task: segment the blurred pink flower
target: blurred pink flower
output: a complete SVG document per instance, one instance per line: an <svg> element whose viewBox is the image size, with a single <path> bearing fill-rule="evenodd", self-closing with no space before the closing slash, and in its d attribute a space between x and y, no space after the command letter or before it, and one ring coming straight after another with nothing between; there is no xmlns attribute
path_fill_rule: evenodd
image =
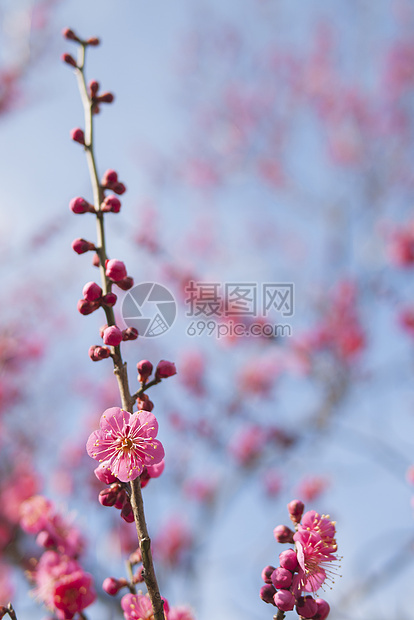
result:
<svg viewBox="0 0 414 620"><path fill-rule="evenodd" d="M155 439L158 431L158 424L154 415L147 411L139 411L132 414L117 407L113 407L105 411L100 420L100 430L94 431L88 439L86 448L89 455L111 469L111 473L124 483L136 478L142 473L144 466L157 464L164 458L164 450L161 442Z"/></svg>
<svg viewBox="0 0 414 620"><path fill-rule="evenodd" d="M125 594L121 600L121 606L124 613L125 620L153 620L153 609L148 595L136 594Z"/></svg>
<svg viewBox="0 0 414 620"><path fill-rule="evenodd" d="M154 541L154 553L158 559L171 566L176 565L180 563L186 551L191 547L193 540L192 535L187 524L183 521L182 516L178 517L172 516L161 528Z"/></svg>
<svg viewBox="0 0 414 620"><path fill-rule="evenodd" d="M266 434L263 428L255 424L247 424L238 431L233 436L229 445L229 450L231 454L240 465L247 466L251 464L259 457L263 450L266 439Z"/></svg>

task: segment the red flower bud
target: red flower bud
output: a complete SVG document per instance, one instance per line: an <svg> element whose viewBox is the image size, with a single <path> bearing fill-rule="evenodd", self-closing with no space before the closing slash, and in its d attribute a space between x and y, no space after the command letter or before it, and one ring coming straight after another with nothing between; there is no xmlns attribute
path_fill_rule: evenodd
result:
<svg viewBox="0 0 414 620"><path fill-rule="evenodd" d="M73 57L73 56L68 53L64 53L61 57L62 60L69 65L76 68L77 66L76 60Z"/></svg>
<svg viewBox="0 0 414 620"><path fill-rule="evenodd" d="M92 361L100 361L100 360L108 358L110 355L110 351L107 347L103 347L98 345L94 345L89 348L89 357L90 357Z"/></svg>
<svg viewBox="0 0 414 620"><path fill-rule="evenodd" d="M105 186L114 184L118 182L118 176L117 172L111 169L107 169L102 178L101 184L105 187Z"/></svg>
<svg viewBox="0 0 414 620"><path fill-rule="evenodd" d="M126 500L122 508L121 513L121 517L128 523L132 523L134 520L134 516L131 504L129 500Z"/></svg>
<svg viewBox="0 0 414 620"><path fill-rule="evenodd" d="M153 370L153 366L151 362L147 360L141 360L137 365L137 370L139 375L138 379L141 383L145 384L151 374L152 374Z"/></svg>
<svg viewBox="0 0 414 620"><path fill-rule="evenodd" d="M85 138L83 130L79 128L75 128L71 130L71 136L72 140L77 142L83 145L85 145Z"/></svg>
<svg viewBox="0 0 414 620"><path fill-rule="evenodd" d="M273 533L275 538L277 542L282 543L292 543L293 545L293 536L294 532L284 525L280 525L275 528L274 527Z"/></svg>
<svg viewBox="0 0 414 620"><path fill-rule="evenodd" d="M101 205L101 211L106 212L112 212L117 213L120 211L121 207L121 203L119 199L115 196L111 195L106 197Z"/></svg>
<svg viewBox="0 0 414 620"><path fill-rule="evenodd" d="M92 80L89 84L89 88L90 92L92 98L95 97L99 89L99 84L96 80Z"/></svg>
<svg viewBox="0 0 414 620"><path fill-rule="evenodd" d="M149 399L148 395L144 393L139 397L138 398L136 402L137 404L138 410L152 411L154 407L154 406L153 402Z"/></svg>
<svg viewBox="0 0 414 620"><path fill-rule="evenodd" d="M96 37L89 37L91 38L87 39L85 43L88 45L94 46L98 46L100 43L100 39Z"/></svg>
<svg viewBox="0 0 414 620"><path fill-rule="evenodd" d="M123 335L120 329L116 326L110 326L105 329L103 335L103 340L106 345L114 346L118 346L122 341Z"/></svg>
<svg viewBox="0 0 414 620"><path fill-rule="evenodd" d="M104 93L98 97L97 96L97 101L101 103L112 103L114 100L114 96L112 93L108 92L107 92L105 93Z"/></svg>
<svg viewBox="0 0 414 620"><path fill-rule="evenodd" d="M273 585L269 584L265 584L267 585L262 586L260 590L260 597L264 602L275 605L273 598L276 593L276 590Z"/></svg>
<svg viewBox="0 0 414 620"><path fill-rule="evenodd" d="M64 28L62 31L62 35L65 39L75 41L79 41L79 39L73 30L69 28Z"/></svg>
<svg viewBox="0 0 414 620"><path fill-rule="evenodd" d="M77 214L81 214L92 211L93 210L93 206L88 203L84 198L80 197L75 197L70 201L69 206L73 213Z"/></svg>
<svg viewBox="0 0 414 620"><path fill-rule="evenodd" d="M138 338L138 330L133 327L129 327L123 331L123 341L134 340Z"/></svg>
<svg viewBox="0 0 414 620"><path fill-rule="evenodd" d="M128 582L124 578L116 579L112 577L107 577L104 581L102 585L102 589L108 594L114 596L124 587L128 586Z"/></svg>
<svg viewBox="0 0 414 620"><path fill-rule="evenodd" d="M98 498L101 505L106 506L114 506L117 500L120 491L120 485L115 483L111 485L111 487L102 490L99 494Z"/></svg>
<svg viewBox="0 0 414 620"><path fill-rule="evenodd" d="M127 276L121 280L116 282L116 284L120 289L125 291L128 290L133 287L134 283L133 277Z"/></svg>
<svg viewBox="0 0 414 620"><path fill-rule="evenodd" d="M125 265L122 261L114 259L106 260L105 266L106 272L106 276L115 282L118 282L124 279L127 275L127 273Z"/></svg>
<svg viewBox="0 0 414 620"><path fill-rule="evenodd" d="M101 287L97 284L93 282L88 282L83 288L83 297L88 301L96 301L100 299L102 295L102 291Z"/></svg>
<svg viewBox="0 0 414 620"><path fill-rule="evenodd" d="M95 250L95 245L92 243L83 239L79 238L76 238L72 243L72 248L76 253L81 254L91 250Z"/></svg>
<svg viewBox="0 0 414 620"><path fill-rule="evenodd" d="M161 360L158 364L156 369L155 376L158 380L159 379L167 378L176 374L177 373L176 368L174 363L165 360Z"/></svg>
<svg viewBox="0 0 414 620"><path fill-rule="evenodd" d="M113 185L111 189L117 194L120 195L124 194L126 191L126 186L122 183L117 183Z"/></svg>
<svg viewBox="0 0 414 620"><path fill-rule="evenodd" d="M300 523L304 510L305 506L303 502L300 500L292 500L287 506L290 517L293 523Z"/></svg>
<svg viewBox="0 0 414 620"><path fill-rule="evenodd" d="M117 300L117 295L112 292L108 293L102 297L101 302L103 304L111 307L114 306Z"/></svg>
<svg viewBox="0 0 414 620"><path fill-rule="evenodd" d="M84 299L82 299L78 301L77 308L79 312L83 315L88 315L92 313L99 308L100 305L98 301L88 301Z"/></svg>

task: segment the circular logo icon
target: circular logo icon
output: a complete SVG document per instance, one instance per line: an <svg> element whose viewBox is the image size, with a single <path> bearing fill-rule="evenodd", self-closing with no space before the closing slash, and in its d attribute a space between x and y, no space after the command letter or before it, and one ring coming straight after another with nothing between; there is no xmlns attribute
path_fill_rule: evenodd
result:
<svg viewBox="0 0 414 620"><path fill-rule="evenodd" d="M123 300L122 305L122 316L125 323L128 327L133 327L137 329L140 337L155 337L164 334L173 324L176 317L177 307L173 294L165 287L157 283L143 283L135 286L128 291Z"/></svg>

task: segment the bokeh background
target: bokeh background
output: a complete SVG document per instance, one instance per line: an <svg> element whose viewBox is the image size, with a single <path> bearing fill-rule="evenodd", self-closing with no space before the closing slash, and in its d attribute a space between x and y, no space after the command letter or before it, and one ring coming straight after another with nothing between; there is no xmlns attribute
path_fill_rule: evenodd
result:
<svg viewBox="0 0 414 620"><path fill-rule="evenodd" d="M89 255L77 256L70 247L75 236L95 240L93 217L73 215L67 207L72 196L92 197L83 149L70 140L70 130L84 123L74 72L60 61L63 52L75 50L60 34L67 25L83 36L99 35L103 44L88 53L87 74L116 96L95 120L98 170L116 169L127 188L119 215L107 215L108 254L124 261L136 282L159 282L171 290L178 303L178 317L171 330L157 338L141 338L123 346L133 386L139 359L175 361L179 374L150 390L167 455L165 473L146 487L144 497L162 591L173 604L190 603L198 620L266 620L275 612L259 598L261 568L276 562L282 547L273 540L272 528L287 521L286 503L296 497L336 520L341 564L334 584L325 593L334 619L411 618L409 593L414 574L412 494L413 432L414 243L413 198L414 5L407 0L331 0L278 0L141 2L3 0L0 7L0 87L2 303L0 313L0 403L1 415L0 604L12 600L20 620L43 618L46 612L29 594L23 571L42 550L18 527L20 502L35 493L44 494L75 522L88 541L83 564L95 576L97 592L104 577L124 575L124 558L135 548L134 526L122 523L117 510L101 507L96 498L100 488L84 445L105 407L120 404L110 362L91 363L87 349L98 342L103 313L82 317L75 308L85 282L98 278ZM292 337L260 338L189 336L185 287L191 282L292 282L295 288L295 315L289 319ZM85 612L90 620L121 617L119 603L100 591L98 601Z"/></svg>

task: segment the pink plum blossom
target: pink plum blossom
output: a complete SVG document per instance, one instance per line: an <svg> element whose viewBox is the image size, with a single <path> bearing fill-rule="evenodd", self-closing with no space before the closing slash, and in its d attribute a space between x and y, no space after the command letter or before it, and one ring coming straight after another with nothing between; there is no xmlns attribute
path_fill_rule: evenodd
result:
<svg viewBox="0 0 414 620"><path fill-rule="evenodd" d="M134 594L125 594L121 600L121 604L124 614L125 620L153 620L153 609L148 595Z"/></svg>
<svg viewBox="0 0 414 620"><path fill-rule="evenodd" d="M299 574L298 587L300 591L303 589L308 592L316 592L326 580L327 576L328 566L333 562L337 560L337 556L333 552L336 548L336 544L332 545L332 539L328 539L328 545L316 531L308 530L299 530L294 535L294 539L297 551L297 557L299 565Z"/></svg>
<svg viewBox="0 0 414 620"><path fill-rule="evenodd" d="M178 606L176 607L171 607L168 613L168 620L195 620L195 617L192 611L188 607L184 606Z"/></svg>
<svg viewBox="0 0 414 620"><path fill-rule="evenodd" d="M105 411L100 420L100 429L92 433L88 439L86 448L89 456L99 461L104 469L110 469L111 473L124 483L137 478L142 472L145 466L159 464L164 456L164 450L160 441L155 438L158 431L158 423L154 415L150 412L141 410L132 414L117 407L113 407Z"/></svg>

